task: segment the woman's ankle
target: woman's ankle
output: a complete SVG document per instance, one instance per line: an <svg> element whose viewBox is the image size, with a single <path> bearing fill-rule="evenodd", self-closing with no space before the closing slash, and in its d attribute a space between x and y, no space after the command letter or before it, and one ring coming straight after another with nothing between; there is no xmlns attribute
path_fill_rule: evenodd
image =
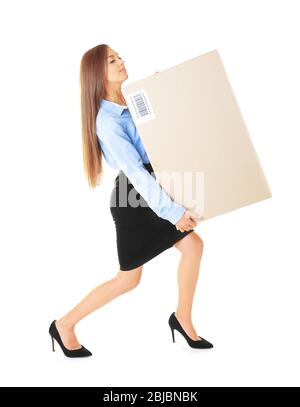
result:
<svg viewBox="0 0 300 407"><path fill-rule="evenodd" d="M70 330L74 330L76 324L72 321L65 317L63 317L59 319L56 322L59 327Z"/></svg>
<svg viewBox="0 0 300 407"><path fill-rule="evenodd" d="M183 313L180 311L175 311L175 315L177 319L182 321L186 323L192 323L192 319L190 314L184 313Z"/></svg>

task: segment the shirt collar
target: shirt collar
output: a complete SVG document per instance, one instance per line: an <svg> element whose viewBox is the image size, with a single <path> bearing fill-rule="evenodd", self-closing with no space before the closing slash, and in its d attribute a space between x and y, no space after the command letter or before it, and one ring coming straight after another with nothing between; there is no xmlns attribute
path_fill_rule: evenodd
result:
<svg viewBox="0 0 300 407"><path fill-rule="evenodd" d="M108 112L113 112L119 115L121 115L123 111L127 109L128 111L128 107L126 106L122 106L114 102L104 99L102 99L100 107L107 111Z"/></svg>

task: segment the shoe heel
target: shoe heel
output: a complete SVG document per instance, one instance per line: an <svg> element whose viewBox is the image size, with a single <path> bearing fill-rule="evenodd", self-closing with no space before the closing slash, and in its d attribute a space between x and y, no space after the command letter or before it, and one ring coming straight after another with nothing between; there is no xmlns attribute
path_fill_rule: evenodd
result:
<svg viewBox="0 0 300 407"><path fill-rule="evenodd" d="M52 342L52 351L55 352L54 338L51 336Z"/></svg>
<svg viewBox="0 0 300 407"><path fill-rule="evenodd" d="M172 337L173 339L173 344L175 341L174 330L171 326Z"/></svg>

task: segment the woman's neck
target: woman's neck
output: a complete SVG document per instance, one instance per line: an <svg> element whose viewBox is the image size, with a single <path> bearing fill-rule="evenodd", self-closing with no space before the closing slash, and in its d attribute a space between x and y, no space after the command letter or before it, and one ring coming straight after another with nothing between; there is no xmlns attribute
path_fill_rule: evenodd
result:
<svg viewBox="0 0 300 407"><path fill-rule="evenodd" d="M105 99L118 104L127 106L126 100L125 99L122 94L120 95L108 95L104 97Z"/></svg>

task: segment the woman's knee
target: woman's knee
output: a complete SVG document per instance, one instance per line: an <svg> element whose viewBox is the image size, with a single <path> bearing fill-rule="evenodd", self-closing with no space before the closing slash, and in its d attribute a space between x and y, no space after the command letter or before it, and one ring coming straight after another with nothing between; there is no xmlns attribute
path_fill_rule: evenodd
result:
<svg viewBox="0 0 300 407"><path fill-rule="evenodd" d="M203 251L204 243L201 237L194 231L193 231L180 240L174 244L174 247L178 249L182 254L189 254L196 253L194 252L200 253Z"/></svg>
<svg viewBox="0 0 300 407"><path fill-rule="evenodd" d="M140 282L143 268L143 266L140 266L140 267L129 270L122 270L120 269L116 277L120 282L124 288L126 290L130 290L138 286L139 282Z"/></svg>

